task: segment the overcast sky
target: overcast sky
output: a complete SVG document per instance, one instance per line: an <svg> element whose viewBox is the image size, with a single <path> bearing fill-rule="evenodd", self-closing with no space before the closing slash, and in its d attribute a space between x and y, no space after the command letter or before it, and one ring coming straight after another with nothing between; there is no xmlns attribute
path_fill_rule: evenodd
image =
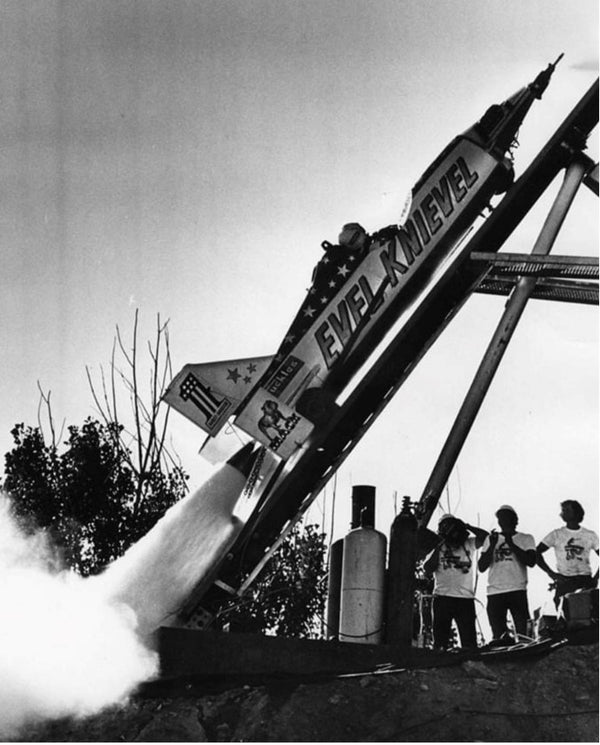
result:
<svg viewBox="0 0 600 745"><path fill-rule="evenodd" d="M412 185L447 142L481 116L487 107L508 97L564 52L550 87L522 126L515 170L520 174L598 74L598 8L596 0L434 0L283 0L205 1L5 0L0 4L2 239L0 454L11 449L10 428L18 422L37 424L38 382L51 392L55 417L75 425L94 412L84 368L108 362L116 324L130 331L136 307L142 314L142 337L151 338L157 312L170 320L173 365L273 353L302 299L324 240L335 241L343 222L360 221L369 232L396 220ZM574 497L586 506L590 526L598 521L598 315L595 307L530 302L450 480L450 501L462 517L490 529L496 507L508 501L521 513L521 528L539 539L558 524L558 501ZM393 493L420 495L503 308L503 298L472 297L339 472L336 538L348 529L350 485L370 482L378 487L378 527L388 533ZM583 188L554 248L555 254L598 255L597 197ZM198 481L204 469L196 453L204 434L174 413L173 434L185 468ZM517 231L503 250L530 251L556 189ZM588 152L598 160L596 131Z"/></svg>

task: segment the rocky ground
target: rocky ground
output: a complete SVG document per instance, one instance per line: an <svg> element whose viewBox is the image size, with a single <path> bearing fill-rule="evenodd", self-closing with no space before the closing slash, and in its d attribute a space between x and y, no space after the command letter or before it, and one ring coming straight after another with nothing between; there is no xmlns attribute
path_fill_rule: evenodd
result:
<svg viewBox="0 0 600 745"><path fill-rule="evenodd" d="M598 742L598 644L562 646L543 656L520 659L489 659L463 662L440 668L387 671L383 669L374 674L345 676L309 683L283 679L263 685L245 685L225 690L203 690L190 683L170 691L149 689L124 705L80 721L64 720L28 728L19 741L44 742L192 742L196 741L247 742L453 742L475 741L542 742L553 741Z"/></svg>

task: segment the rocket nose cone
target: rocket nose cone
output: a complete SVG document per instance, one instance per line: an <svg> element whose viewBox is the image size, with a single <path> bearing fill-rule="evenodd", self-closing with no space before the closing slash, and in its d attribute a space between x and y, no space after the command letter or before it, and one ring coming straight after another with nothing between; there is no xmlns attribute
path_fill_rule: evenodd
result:
<svg viewBox="0 0 600 745"><path fill-rule="evenodd" d="M237 451L228 459L227 463L235 468L244 476L248 477L255 462L259 451L259 448L254 453L255 442L249 442Z"/></svg>
<svg viewBox="0 0 600 745"><path fill-rule="evenodd" d="M529 86L535 97L539 99L541 98L549 83L552 75L557 65L563 57L565 53L561 53L554 63L550 63L545 70L543 70Z"/></svg>

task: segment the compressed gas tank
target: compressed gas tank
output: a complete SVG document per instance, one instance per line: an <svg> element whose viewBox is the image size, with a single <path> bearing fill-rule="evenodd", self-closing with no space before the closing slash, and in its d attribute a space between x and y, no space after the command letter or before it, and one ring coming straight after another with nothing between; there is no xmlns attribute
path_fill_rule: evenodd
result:
<svg viewBox="0 0 600 745"><path fill-rule="evenodd" d="M337 639L339 631L340 608L341 586L343 554L343 539L339 539L331 544L330 548L328 566L328 585L326 605L326 636L330 639Z"/></svg>
<svg viewBox="0 0 600 745"><path fill-rule="evenodd" d="M383 637L385 580L386 547L387 543L385 535L371 527L361 527L350 531L343 540L343 550L339 637L340 641L370 644L382 643Z"/></svg>

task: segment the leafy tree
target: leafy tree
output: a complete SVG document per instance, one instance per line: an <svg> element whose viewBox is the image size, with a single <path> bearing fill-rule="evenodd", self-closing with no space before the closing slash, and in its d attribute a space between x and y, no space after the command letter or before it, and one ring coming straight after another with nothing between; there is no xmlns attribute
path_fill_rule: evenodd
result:
<svg viewBox="0 0 600 745"><path fill-rule="evenodd" d="M62 443L56 434L49 396L40 389L40 411L45 403L48 434L46 438L38 411L38 428L17 424L12 432L15 448L5 456L4 489L11 495L15 514L23 526L29 529L43 528L49 531L67 563L83 575L94 573L116 558L148 531L167 509L185 494L187 477L166 446L168 409L161 399L171 374L167 324L162 324L158 316L155 343L148 347L151 361L149 392L144 396L140 383L138 344L138 314L136 310L131 347L127 349L118 326L108 376L101 367L101 384L95 384L89 367L87 371L89 385L101 419L88 417L82 426L68 426L68 438ZM118 421L122 412L121 400L123 390L128 398L131 430ZM119 351L125 362L125 372L120 368L117 356Z"/></svg>
<svg viewBox="0 0 600 745"><path fill-rule="evenodd" d="M39 427L34 428L19 424L11 431L15 446L5 457L5 472L4 489L11 495L14 514L23 527L32 530L41 528L49 531L65 562L83 575L94 573L119 556L134 542L147 532L169 507L185 493L185 475L181 469L174 469L169 473L150 473L147 497L140 505L136 500L137 489L136 476L122 450L116 447L113 427L88 418L81 427L70 426L62 453L54 443L47 444Z"/></svg>
<svg viewBox="0 0 600 745"><path fill-rule="evenodd" d="M302 530L300 526L296 525L267 564L259 578L238 602L223 609L220 621L230 624L230 628L239 631L267 632L282 636L306 638L316 635L319 620L324 612L326 589L325 534L318 532L318 525L308 525Z"/></svg>

